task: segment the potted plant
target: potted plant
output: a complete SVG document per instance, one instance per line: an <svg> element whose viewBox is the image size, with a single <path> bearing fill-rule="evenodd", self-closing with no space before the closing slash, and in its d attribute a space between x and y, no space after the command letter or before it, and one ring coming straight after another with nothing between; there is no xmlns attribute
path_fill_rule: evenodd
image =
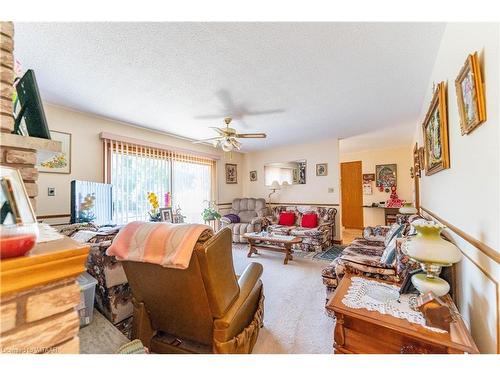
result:
<svg viewBox="0 0 500 375"><path fill-rule="evenodd" d="M220 214L215 207L216 207L215 201L204 201L208 203L208 205L202 212L202 217L204 221L206 221L217 220L221 218Z"/></svg>
<svg viewBox="0 0 500 375"><path fill-rule="evenodd" d="M147 196L149 202L151 206L151 208L148 212L150 219L150 221L155 222L159 222L161 221L161 217L160 213L159 206L158 198L156 194L152 192L149 192Z"/></svg>

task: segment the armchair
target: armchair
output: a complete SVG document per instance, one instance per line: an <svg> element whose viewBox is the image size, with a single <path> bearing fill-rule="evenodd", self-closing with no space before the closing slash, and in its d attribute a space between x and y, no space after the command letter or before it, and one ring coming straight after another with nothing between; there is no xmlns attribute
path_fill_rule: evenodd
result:
<svg viewBox="0 0 500 375"><path fill-rule="evenodd" d="M188 269L164 268L155 264L126 261L122 262L132 291L134 310L132 337L140 339L153 353L251 353L263 321L264 304L263 286L260 279L263 269L262 265L252 262L239 278L235 275L232 256L231 232L227 227L205 242L199 241L195 247Z"/></svg>
<svg viewBox="0 0 500 375"><path fill-rule="evenodd" d="M267 214L267 209L265 199L261 198L260 199L252 198L243 198L239 199L233 199L232 206L230 212L232 214L238 215L240 219L240 223L232 223L227 218L223 217L221 219L222 227L231 229L233 242L247 242L243 236L245 233L256 232L260 232L265 224L265 217Z"/></svg>

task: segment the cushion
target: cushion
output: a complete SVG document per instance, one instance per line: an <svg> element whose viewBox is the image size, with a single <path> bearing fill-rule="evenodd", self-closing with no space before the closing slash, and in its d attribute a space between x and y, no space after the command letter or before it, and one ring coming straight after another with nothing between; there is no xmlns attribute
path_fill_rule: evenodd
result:
<svg viewBox="0 0 500 375"><path fill-rule="evenodd" d="M251 222L254 217L257 217L257 213L255 211L245 210L246 211L241 211L237 214L240 218L240 222L249 223Z"/></svg>
<svg viewBox="0 0 500 375"><path fill-rule="evenodd" d="M398 237L396 234L391 240L384 250L380 259L380 263L385 264L383 265L389 266L393 264L396 256L396 241Z"/></svg>
<svg viewBox="0 0 500 375"><path fill-rule="evenodd" d="M279 221L278 224L281 225L289 226L293 226L295 221L295 214L294 212L290 212L286 211L288 212L281 212L279 217Z"/></svg>
<svg viewBox="0 0 500 375"><path fill-rule="evenodd" d="M240 221L240 217L238 215L234 214L228 214L223 216L228 219L229 219L231 223L239 223Z"/></svg>
<svg viewBox="0 0 500 375"><path fill-rule="evenodd" d="M404 224L399 224L395 223L391 225L390 230L387 232L386 237L384 243L385 246L388 247L387 246L392 239L392 238L396 236L403 230L404 226Z"/></svg>
<svg viewBox="0 0 500 375"><path fill-rule="evenodd" d="M302 216L302 219L301 226L305 228L313 228L317 227L318 223L318 217L316 213L307 213Z"/></svg>

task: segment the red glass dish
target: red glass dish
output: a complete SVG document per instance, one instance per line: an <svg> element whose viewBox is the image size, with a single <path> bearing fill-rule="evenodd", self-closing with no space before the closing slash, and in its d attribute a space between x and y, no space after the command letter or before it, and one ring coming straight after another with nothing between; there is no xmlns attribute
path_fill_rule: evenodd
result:
<svg viewBox="0 0 500 375"><path fill-rule="evenodd" d="M4 259L9 258L23 256L35 246L38 232L36 225L30 224L26 225L2 225L0 232L0 259Z"/></svg>

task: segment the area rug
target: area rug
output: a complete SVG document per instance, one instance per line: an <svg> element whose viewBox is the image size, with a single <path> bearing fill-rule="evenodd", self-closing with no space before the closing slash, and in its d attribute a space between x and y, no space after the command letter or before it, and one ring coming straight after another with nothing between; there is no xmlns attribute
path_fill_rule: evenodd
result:
<svg viewBox="0 0 500 375"><path fill-rule="evenodd" d="M336 245L336 244L322 252L316 253L318 252L309 252L297 250L294 250L293 255L295 257L299 257L309 259L316 261L327 262L329 263L339 256L346 247L343 245Z"/></svg>

